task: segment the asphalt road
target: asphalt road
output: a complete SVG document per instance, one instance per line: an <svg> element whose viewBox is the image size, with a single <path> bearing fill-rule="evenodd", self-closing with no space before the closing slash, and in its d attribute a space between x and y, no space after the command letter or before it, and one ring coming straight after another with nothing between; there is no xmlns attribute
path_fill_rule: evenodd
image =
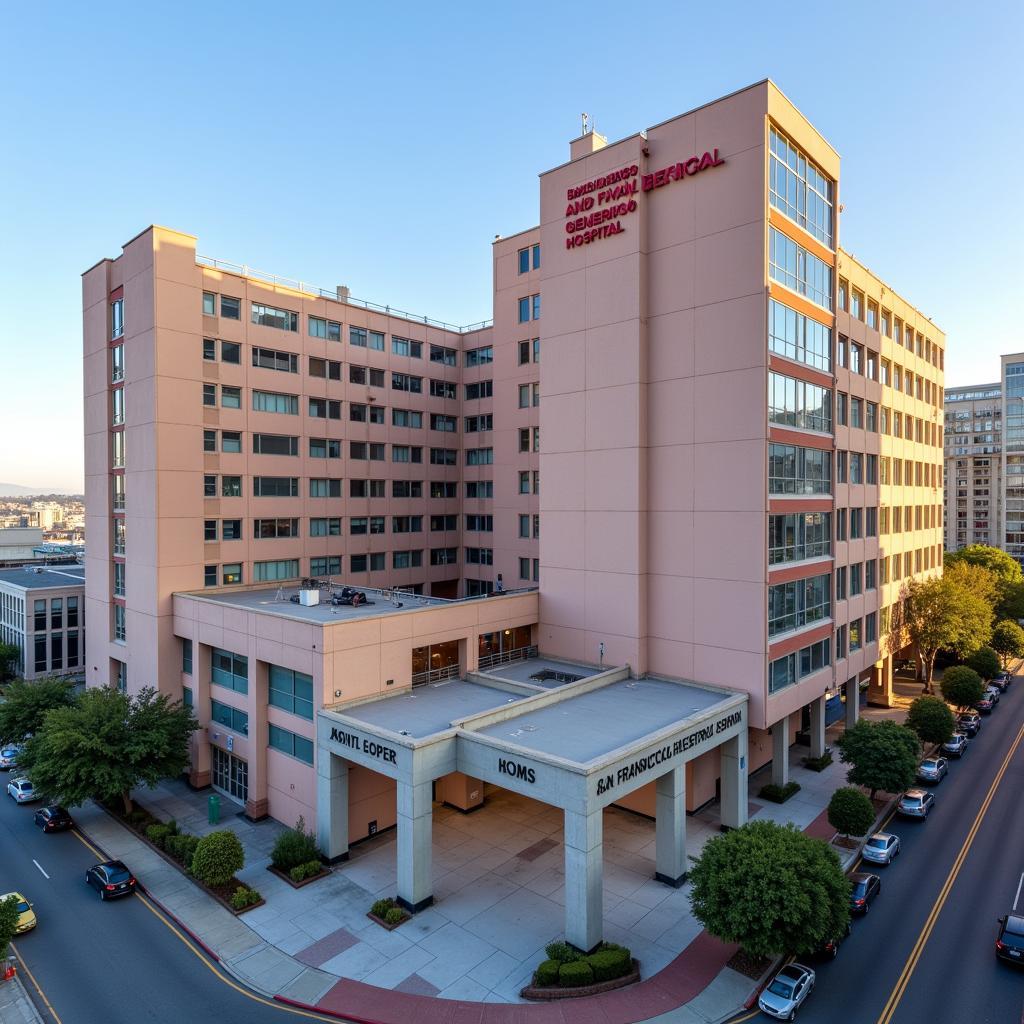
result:
<svg viewBox="0 0 1024 1024"><path fill-rule="evenodd" d="M38 804L18 806L6 795L6 773L0 773L0 864L4 865L0 893L18 890L34 904L39 923L36 929L16 939L13 946L24 963L22 978L47 1020L63 1024L175 1024L210 1021L273 1024L330 1018L296 1012L245 993L216 966L192 949L147 899L139 894L104 903L84 881L85 870L99 859L74 833L45 834L31 822ZM50 1016L34 988L32 977L53 1009Z"/></svg>
<svg viewBox="0 0 1024 1024"><path fill-rule="evenodd" d="M816 987L797 1016L802 1024L917 1024L934 1021L977 1024L1020 1024L1024 1019L1024 971L996 960L994 953L998 917L1011 910L1024 869L1024 738L1017 743L1024 726L1024 678L1018 676L991 716L984 716L982 729L961 761L952 760L947 778L933 788L935 807L924 823L894 818L885 829L902 837L902 852L889 867L862 865L881 876L882 888L866 917L853 920L853 930L834 962L812 965L817 972ZM991 798L979 825L978 817L991 793ZM1024 887L1017 907L1024 910ZM959 863L959 870L949 885L950 876ZM1006 761L1001 780L992 788Z"/></svg>

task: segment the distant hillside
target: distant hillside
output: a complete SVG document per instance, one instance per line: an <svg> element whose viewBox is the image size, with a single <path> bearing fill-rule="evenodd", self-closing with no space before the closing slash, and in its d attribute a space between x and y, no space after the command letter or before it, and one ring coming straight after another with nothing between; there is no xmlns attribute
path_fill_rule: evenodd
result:
<svg viewBox="0 0 1024 1024"><path fill-rule="evenodd" d="M8 483L0 482L0 497L25 497L30 496L49 497L53 498L58 497L73 496L56 488L50 487L32 487Z"/></svg>

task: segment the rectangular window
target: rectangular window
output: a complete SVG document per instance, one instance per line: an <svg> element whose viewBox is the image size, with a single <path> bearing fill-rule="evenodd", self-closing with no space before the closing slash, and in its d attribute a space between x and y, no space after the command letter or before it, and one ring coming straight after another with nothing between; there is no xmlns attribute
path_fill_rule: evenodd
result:
<svg viewBox="0 0 1024 1024"><path fill-rule="evenodd" d="M392 354L402 356L413 358L422 358L422 343L418 341L392 336Z"/></svg>
<svg viewBox="0 0 1024 1024"><path fill-rule="evenodd" d="M221 437L222 451L225 453L241 453L241 433L236 431L223 431Z"/></svg>
<svg viewBox="0 0 1024 1024"><path fill-rule="evenodd" d="M268 731L268 746L309 765L313 765L314 753L314 745L312 741L271 724Z"/></svg>
<svg viewBox="0 0 1024 1024"><path fill-rule="evenodd" d="M270 705L312 721L314 717L313 680L310 675L273 665L268 666L269 694L268 700Z"/></svg>
<svg viewBox="0 0 1024 1024"><path fill-rule="evenodd" d="M341 536L341 521L340 517L316 517L310 519L309 536L313 537L332 536Z"/></svg>
<svg viewBox="0 0 1024 1024"><path fill-rule="evenodd" d="M213 587L217 586L217 573L218 567L215 565L204 565L204 587Z"/></svg>
<svg viewBox="0 0 1024 1024"><path fill-rule="evenodd" d="M487 380L465 385L465 397L467 401L488 398L493 396L493 380ZM455 398L454 386L453 386L451 396L445 396Z"/></svg>
<svg viewBox="0 0 1024 1024"><path fill-rule="evenodd" d="M826 388L770 371L768 385L768 399L769 421L780 425L828 433L832 431L832 391Z"/></svg>
<svg viewBox="0 0 1024 1024"><path fill-rule="evenodd" d="M793 310L774 299L770 299L769 311L768 344L772 352L827 372L831 372L832 364L831 354L832 336L831 329Z"/></svg>
<svg viewBox="0 0 1024 1024"><path fill-rule="evenodd" d="M247 657L217 648L211 648L212 683L243 693L248 693L248 662Z"/></svg>
<svg viewBox="0 0 1024 1024"><path fill-rule="evenodd" d="M252 366L260 368L265 368L283 372L298 373L298 356L293 353L255 347L252 350Z"/></svg>
<svg viewBox="0 0 1024 1024"><path fill-rule="evenodd" d="M114 596L125 596L125 563L121 562L113 562L113 592Z"/></svg>
<svg viewBox="0 0 1024 1024"><path fill-rule="evenodd" d="M858 619L848 623L849 639L849 650L851 654L859 650L862 645L862 620Z"/></svg>
<svg viewBox="0 0 1024 1024"><path fill-rule="evenodd" d="M464 351L464 364L467 368L491 363L493 362L493 346L485 346L477 348Z"/></svg>
<svg viewBox="0 0 1024 1024"><path fill-rule="evenodd" d="M430 517L430 528L431 532L445 532L458 530L458 517L455 515L434 515Z"/></svg>
<svg viewBox="0 0 1024 1024"><path fill-rule="evenodd" d="M222 726L243 735L248 735L248 717L247 713L215 700L211 699L211 720Z"/></svg>
<svg viewBox="0 0 1024 1024"><path fill-rule="evenodd" d="M124 555L126 551L126 525L124 517L114 517L112 521L112 546L113 554L118 555Z"/></svg>
<svg viewBox="0 0 1024 1024"><path fill-rule="evenodd" d="M294 332L298 331L298 314L294 312L280 309L256 303L251 303L251 323Z"/></svg>
<svg viewBox="0 0 1024 1024"><path fill-rule="evenodd" d="M422 524L423 520L422 516L417 515L413 516L396 516L392 517L392 533L415 533L422 532Z"/></svg>
<svg viewBox="0 0 1024 1024"><path fill-rule="evenodd" d="M299 518L274 518L272 519L254 519L254 539L294 538L299 536Z"/></svg>
<svg viewBox="0 0 1024 1024"><path fill-rule="evenodd" d="M320 358L310 356L308 362L309 372L309 376L324 379L329 379L337 381L341 381L341 361L327 360Z"/></svg>
<svg viewBox="0 0 1024 1024"><path fill-rule="evenodd" d="M341 574L341 556L323 556L310 558L310 575L313 577L336 576Z"/></svg>
<svg viewBox="0 0 1024 1024"><path fill-rule="evenodd" d="M489 548L471 548L467 547L465 550L465 564L489 565L493 565L493 549Z"/></svg>
<svg viewBox="0 0 1024 1024"><path fill-rule="evenodd" d="M850 402L850 426L855 428L862 429L864 425L863 404L863 399L856 397L851 397Z"/></svg>
<svg viewBox="0 0 1024 1024"><path fill-rule="evenodd" d="M430 563L432 566L443 565L453 565L458 563L458 552L457 548L435 548L430 550Z"/></svg>
<svg viewBox="0 0 1024 1024"><path fill-rule="evenodd" d="M121 344L111 347L111 383L117 383L124 379L124 346Z"/></svg>
<svg viewBox="0 0 1024 1024"><path fill-rule="evenodd" d="M241 409L241 389L237 387L231 387L226 385L222 385L221 390L221 403L222 407L226 408Z"/></svg>
<svg viewBox="0 0 1024 1024"><path fill-rule="evenodd" d="M831 616L831 583L830 572L812 578L769 586L768 601L768 627L770 637L808 625Z"/></svg>
<svg viewBox="0 0 1024 1024"><path fill-rule="evenodd" d="M215 542L217 539L217 520L213 519L204 520L204 542Z"/></svg>
<svg viewBox="0 0 1024 1024"><path fill-rule="evenodd" d="M493 515L468 514L465 518L466 526L466 531L477 532L479 531L488 532L493 532Z"/></svg>
<svg viewBox="0 0 1024 1024"><path fill-rule="evenodd" d="M316 438L309 438L309 455L311 458L326 459L336 459L341 457L340 447L341 441L336 439Z"/></svg>
<svg viewBox="0 0 1024 1024"><path fill-rule="evenodd" d="M240 344L225 341L221 341L221 360L226 363L233 364L240 364L241 348Z"/></svg>
<svg viewBox="0 0 1024 1024"><path fill-rule="evenodd" d="M442 346L431 344L429 351L429 358L431 362L453 367L457 365L457 350Z"/></svg>
<svg viewBox="0 0 1024 1024"><path fill-rule="evenodd" d="M863 347L855 342L850 342L849 363L850 372L859 375L863 373Z"/></svg>
<svg viewBox="0 0 1024 1024"><path fill-rule="evenodd" d="M833 246L833 202L834 184L809 157L772 126L770 132L769 194L770 204L796 222L829 248Z"/></svg>
<svg viewBox="0 0 1024 1024"><path fill-rule="evenodd" d="M466 449L466 465L488 465L493 464L493 448L488 447L486 448L474 448Z"/></svg>
<svg viewBox="0 0 1024 1024"><path fill-rule="evenodd" d="M423 415L421 411L392 408L392 425L398 427L406 427L412 429L421 429L423 425Z"/></svg>
<svg viewBox="0 0 1024 1024"><path fill-rule="evenodd" d="M833 307L833 272L830 266L775 228L770 226L769 249L769 269L770 277L830 311Z"/></svg>
<svg viewBox="0 0 1024 1024"><path fill-rule="evenodd" d="M442 432L457 432L458 426L458 419L456 416L432 413L430 416L430 429Z"/></svg>
<svg viewBox="0 0 1024 1024"><path fill-rule="evenodd" d="M430 494L431 498L440 499L453 499L457 497L457 484L453 481L431 481L430 486Z"/></svg>
<svg viewBox="0 0 1024 1024"><path fill-rule="evenodd" d="M341 401L316 398L308 398L308 413L311 418L325 418L337 420L341 419Z"/></svg>
<svg viewBox="0 0 1024 1024"><path fill-rule="evenodd" d="M841 659L846 657L846 625L837 627L835 635L835 640L836 658Z"/></svg>
<svg viewBox="0 0 1024 1024"><path fill-rule="evenodd" d="M464 431L466 433L486 432L493 429L493 414L488 413L474 416L465 416Z"/></svg>
<svg viewBox="0 0 1024 1024"><path fill-rule="evenodd" d="M228 319L240 320L241 316L241 301L239 298L221 295L221 316Z"/></svg>
<svg viewBox="0 0 1024 1024"><path fill-rule="evenodd" d="M831 454L826 451L789 445L769 443L769 492L773 494L831 494ZM520 493L530 493L522 490L522 475Z"/></svg>
<svg viewBox="0 0 1024 1024"><path fill-rule="evenodd" d="M835 596L836 600L845 600L847 597L847 573L848 571L846 566L840 566L835 569Z"/></svg>
<svg viewBox="0 0 1024 1024"><path fill-rule="evenodd" d="M242 528L240 519L225 519L221 521L221 537L222 541L227 541L238 540L242 538Z"/></svg>
<svg viewBox="0 0 1024 1024"><path fill-rule="evenodd" d="M260 454L294 456L298 455L298 436L253 433L253 454Z"/></svg>
<svg viewBox="0 0 1024 1024"><path fill-rule="evenodd" d="M341 480L337 478L311 478L309 481L309 496L313 498L336 497L341 497Z"/></svg>
<svg viewBox="0 0 1024 1024"><path fill-rule="evenodd" d="M467 481L465 485L465 494L467 499L492 499L494 495L493 490L493 481L490 480L482 481Z"/></svg>
<svg viewBox="0 0 1024 1024"><path fill-rule="evenodd" d="M268 582L299 578L299 559L285 559L284 560L254 561L254 579L258 582Z"/></svg>
<svg viewBox="0 0 1024 1024"><path fill-rule="evenodd" d="M412 550L410 551L397 551L393 552L393 569L402 569L422 566L422 551L418 550Z"/></svg>
<svg viewBox="0 0 1024 1024"><path fill-rule="evenodd" d="M394 480L392 483L392 495L396 498L418 498L422 497L422 481L416 480Z"/></svg>
<svg viewBox="0 0 1024 1024"><path fill-rule="evenodd" d="M519 323L523 323L540 318L540 294L520 297L518 304L518 317Z"/></svg>
<svg viewBox="0 0 1024 1024"><path fill-rule="evenodd" d="M258 476L253 478L254 489L253 494L258 497L295 497L299 496L298 477L278 477L272 476L266 477Z"/></svg>
<svg viewBox="0 0 1024 1024"><path fill-rule="evenodd" d="M214 384L203 384L202 392L203 396L203 406L216 406L217 402L217 386Z"/></svg>
<svg viewBox="0 0 1024 1024"><path fill-rule="evenodd" d="M227 585L240 584L242 581L242 570L241 563L228 563L221 566L222 574L222 584Z"/></svg>
<svg viewBox="0 0 1024 1024"><path fill-rule="evenodd" d="M457 449L435 448L430 448L430 464L435 465L453 466L457 464Z"/></svg>
<svg viewBox="0 0 1024 1024"><path fill-rule="evenodd" d="M402 391L410 393L422 393L422 378L417 376L403 373L392 372L392 390Z"/></svg>
<svg viewBox="0 0 1024 1024"><path fill-rule="evenodd" d="M773 565L829 556L831 552L831 513L825 512L795 513L768 516L768 534L769 564ZM519 515L519 535L524 538L529 536L529 516Z"/></svg>
<svg viewBox="0 0 1024 1024"><path fill-rule="evenodd" d="M204 316L216 316L216 294L204 291L202 297L202 311Z"/></svg>
<svg viewBox="0 0 1024 1024"><path fill-rule="evenodd" d="M859 596L862 592L862 563L856 563L849 566L849 593L850 597L854 597Z"/></svg>
<svg viewBox="0 0 1024 1024"><path fill-rule="evenodd" d="M254 390L252 394L252 407L254 411L293 415L297 415L299 411L299 397L295 395Z"/></svg>
<svg viewBox="0 0 1024 1024"><path fill-rule="evenodd" d="M768 685L769 693L775 693L824 668L831 664L831 647L830 638L826 638L796 652L784 656L770 663L768 670Z"/></svg>

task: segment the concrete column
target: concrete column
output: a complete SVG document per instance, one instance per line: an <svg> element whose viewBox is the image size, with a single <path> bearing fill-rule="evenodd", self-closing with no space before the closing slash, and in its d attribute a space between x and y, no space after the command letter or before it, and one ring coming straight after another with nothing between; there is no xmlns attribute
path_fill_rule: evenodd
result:
<svg viewBox="0 0 1024 1024"><path fill-rule="evenodd" d="M248 743L248 796L245 806L245 817L252 821L258 821L268 817L269 807L267 788L267 753L269 736L268 707L267 701L269 668L267 663L256 659L256 640L252 638L249 650L249 688L247 709L249 718Z"/></svg>
<svg viewBox="0 0 1024 1024"><path fill-rule="evenodd" d="M872 705L890 708L894 706L893 687L893 657L889 656L877 662L872 668L868 691L868 703Z"/></svg>
<svg viewBox="0 0 1024 1024"><path fill-rule="evenodd" d="M331 863L348 859L348 815L349 811L348 764L344 759L320 748L317 752L317 842L324 857Z"/></svg>
<svg viewBox="0 0 1024 1024"><path fill-rule="evenodd" d="M397 786L397 902L414 913L432 904L432 780L414 785L398 781Z"/></svg>
<svg viewBox="0 0 1024 1024"><path fill-rule="evenodd" d="M578 949L590 952L601 942L603 933L603 811L599 809L587 815L564 810L565 904L565 939Z"/></svg>
<svg viewBox="0 0 1024 1024"><path fill-rule="evenodd" d="M845 715L845 724L847 729L853 728L859 719L859 684L858 679L854 678L847 681L844 685L846 702Z"/></svg>
<svg viewBox="0 0 1024 1024"><path fill-rule="evenodd" d="M720 819L722 830L737 828L745 824L748 818L748 732L745 728L738 736L724 742L719 748L721 753L720 782L721 795L720 810Z"/></svg>
<svg viewBox="0 0 1024 1024"><path fill-rule="evenodd" d="M676 889L683 884L687 876L685 784L685 765L681 765L659 777L656 782L656 879Z"/></svg>
<svg viewBox="0 0 1024 1024"><path fill-rule="evenodd" d="M190 752L191 760L189 776L189 785L197 790L211 785L211 753L207 727L210 722L210 682L212 669L211 658L211 647L193 640L193 672L191 683L193 706L193 714L202 727L192 734L190 741Z"/></svg>
<svg viewBox="0 0 1024 1024"><path fill-rule="evenodd" d="M771 726L773 756L771 774L772 784L779 786L785 786L789 780L789 720L787 716Z"/></svg>
<svg viewBox="0 0 1024 1024"><path fill-rule="evenodd" d="M808 704L810 715L810 757L819 758L824 755L826 727L825 723L826 699L823 695Z"/></svg>

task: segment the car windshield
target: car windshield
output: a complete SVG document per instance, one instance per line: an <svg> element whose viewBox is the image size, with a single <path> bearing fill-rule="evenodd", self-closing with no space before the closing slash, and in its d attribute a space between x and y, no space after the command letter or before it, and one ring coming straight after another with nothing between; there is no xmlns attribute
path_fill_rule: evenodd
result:
<svg viewBox="0 0 1024 1024"><path fill-rule="evenodd" d="M17 908L19 913L25 913L31 909L26 901L23 900L18 903Z"/></svg>
<svg viewBox="0 0 1024 1024"><path fill-rule="evenodd" d="M877 849L884 849L887 844L887 840L879 837L873 837L868 841L867 846Z"/></svg>
<svg viewBox="0 0 1024 1024"><path fill-rule="evenodd" d="M17 750L14 748L4 748L0 753L3 757L11 758L17 754Z"/></svg>
<svg viewBox="0 0 1024 1024"><path fill-rule="evenodd" d="M927 770L932 770L938 767L938 762L934 759L927 759L921 763L921 768Z"/></svg>
<svg viewBox="0 0 1024 1024"><path fill-rule="evenodd" d="M1001 938L1004 944L1012 947L1016 949L1024 949L1024 934L1016 931L1004 930Z"/></svg>
<svg viewBox="0 0 1024 1024"><path fill-rule="evenodd" d="M773 981L768 990L771 994L785 998L791 998L793 991L793 983L777 977Z"/></svg>
<svg viewBox="0 0 1024 1024"><path fill-rule="evenodd" d="M105 871L108 881L112 883L117 883L127 881L130 876L128 871L121 867L107 867Z"/></svg>
<svg viewBox="0 0 1024 1024"><path fill-rule="evenodd" d="M915 806L921 804L921 798L917 796L910 796L908 795L903 797L903 804L910 806Z"/></svg>

